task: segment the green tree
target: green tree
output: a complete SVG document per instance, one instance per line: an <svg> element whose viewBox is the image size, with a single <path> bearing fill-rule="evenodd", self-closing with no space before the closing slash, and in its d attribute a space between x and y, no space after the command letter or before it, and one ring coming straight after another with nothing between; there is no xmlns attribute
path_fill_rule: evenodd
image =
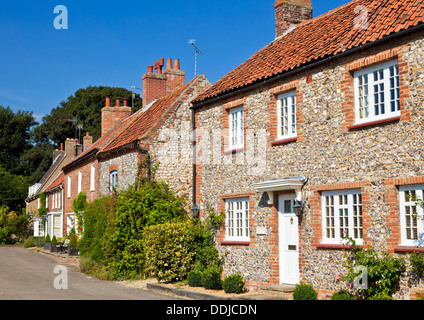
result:
<svg viewBox="0 0 424 320"><path fill-rule="evenodd" d="M11 212L12 211L20 212L25 206L25 199L27 195L29 185L26 177L24 176L12 174L8 172L0 165L0 181L3 181L0 185L0 207L4 206L10 208Z"/></svg>
<svg viewBox="0 0 424 320"><path fill-rule="evenodd" d="M11 174L24 175L29 173L29 167L21 158L27 149L31 148L32 146L30 142L30 131L33 126L37 124L32 114L32 112L22 111L13 112L10 107L5 107L0 104L0 162L4 169Z"/></svg>
<svg viewBox="0 0 424 320"><path fill-rule="evenodd" d="M33 134L35 142L49 142L57 147L68 138L79 138L79 134L76 130L75 124L68 120L75 119L77 123L82 125L84 130L81 134L81 139L84 132L89 132L95 141L101 136L101 110L105 105L105 98L109 96L112 100L117 97L125 98L129 98L129 107L132 103L132 92L124 88L120 88L103 86L90 86L77 90L74 95L69 96L67 100L60 103L60 105L53 109L50 114L44 117L41 124L33 129ZM142 100L139 94L135 94L133 113L142 107Z"/></svg>

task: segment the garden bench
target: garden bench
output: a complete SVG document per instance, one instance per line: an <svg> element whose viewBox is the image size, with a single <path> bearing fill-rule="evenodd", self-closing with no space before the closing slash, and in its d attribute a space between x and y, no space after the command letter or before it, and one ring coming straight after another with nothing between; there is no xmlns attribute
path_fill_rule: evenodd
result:
<svg viewBox="0 0 424 320"><path fill-rule="evenodd" d="M65 239L63 240L59 243L57 244L57 248L60 253L63 253L66 249L67 251L68 245L70 241L69 239Z"/></svg>

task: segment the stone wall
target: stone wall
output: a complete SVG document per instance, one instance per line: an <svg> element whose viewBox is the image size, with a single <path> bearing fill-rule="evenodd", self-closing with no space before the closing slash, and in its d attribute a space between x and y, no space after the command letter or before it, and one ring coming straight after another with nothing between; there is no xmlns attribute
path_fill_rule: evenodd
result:
<svg viewBox="0 0 424 320"><path fill-rule="evenodd" d="M106 195L110 193L110 172L116 170L118 173L118 182L117 191L124 190L130 185L134 184L137 175L138 169L138 151L127 153L115 158L111 158L100 162L100 175L99 179L100 187L100 195Z"/></svg>
<svg viewBox="0 0 424 320"><path fill-rule="evenodd" d="M164 122L161 126L156 135L152 135L150 142L150 151L152 165L156 166L155 179L159 181L164 181L175 191L178 196L183 197L187 199L187 209L191 209L192 195L192 170L193 166L192 147L192 126L191 121L192 115L191 108L191 101L198 95L211 86L209 81L203 74L199 74L193 81L184 92L179 100L181 103L176 109Z"/></svg>
<svg viewBox="0 0 424 320"><path fill-rule="evenodd" d="M197 163L198 178L197 194L203 210L209 204L217 210L222 209L223 195L251 192L250 200L255 203L250 209L250 226L251 240L249 245L223 245L217 240L219 250L225 258L225 275L239 270L252 288L262 283L278 283L278 206L268 206L263 198L264 194L255 192L252 183L303 175L309 178L301 194L306 203L303 217L299 225L300 257L300 280L312 283L323 292L337 291L341 286L333 280L342 273L341 263L344 253L340 248L325 248L320 246L322 239L322 223L321 192L331 190L361 189L363 201L363 217L364 245L402 255L395 250L400 241L398 185L424 183L424 139L422 131L424 127L423 93L424 87L423 61L424 43L422 35L415 35L415 38L404 38L328 64L321 68L298 74L282 82L211 104L196 111L197 157L203 161ZM399 119L356 128L353 123L353 71L368 66L398 58L401 87L401 115ZM298 138L290 141L276 141L276 95L296 89ZM228 109L242 104L244 111L245 149L226 152L226 113ZM402 280L403 285L396 298L409 298L409 290L405 283L422 288L416 281Z"/></svg>

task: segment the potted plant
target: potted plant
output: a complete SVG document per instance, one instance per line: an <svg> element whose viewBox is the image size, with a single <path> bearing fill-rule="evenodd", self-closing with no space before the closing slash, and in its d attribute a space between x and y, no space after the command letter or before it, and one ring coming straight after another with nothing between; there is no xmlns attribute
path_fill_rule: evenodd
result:
<svg viewBox="0 0 424 320"><path fill-rule="evenodd" d="M57 240L57 239L55 235L53 235L53 237L51 241L51 247L50 251L53 252L57 252L57 246L56 248Z"/></svg>
<svg viewBox="0 0 424 320"><path fill-rule="evenodd" d="M47 234L46 238L45 236L45 241L43 249L46 250L51 250L51 240L49 234Z"/></svg>
<svg viewBox="0 0 424 320"><path fill-rule="evenodd" d="M70 256L74 256L78 255L77 238L76 233L74 228L73 227L70 233L69 238L70 241L68 245L68 255Z"/></svg>

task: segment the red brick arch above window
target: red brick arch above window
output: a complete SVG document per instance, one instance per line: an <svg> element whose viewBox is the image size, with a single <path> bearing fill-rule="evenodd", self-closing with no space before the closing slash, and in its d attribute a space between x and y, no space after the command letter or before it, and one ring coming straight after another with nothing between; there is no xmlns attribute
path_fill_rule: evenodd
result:
<svg viewBox="0 0 424 320"><path fill-rule="evenodd" d="M117 164L113 164L109 166L109 173L113 171L118 171L118 165Z"/></svg>

